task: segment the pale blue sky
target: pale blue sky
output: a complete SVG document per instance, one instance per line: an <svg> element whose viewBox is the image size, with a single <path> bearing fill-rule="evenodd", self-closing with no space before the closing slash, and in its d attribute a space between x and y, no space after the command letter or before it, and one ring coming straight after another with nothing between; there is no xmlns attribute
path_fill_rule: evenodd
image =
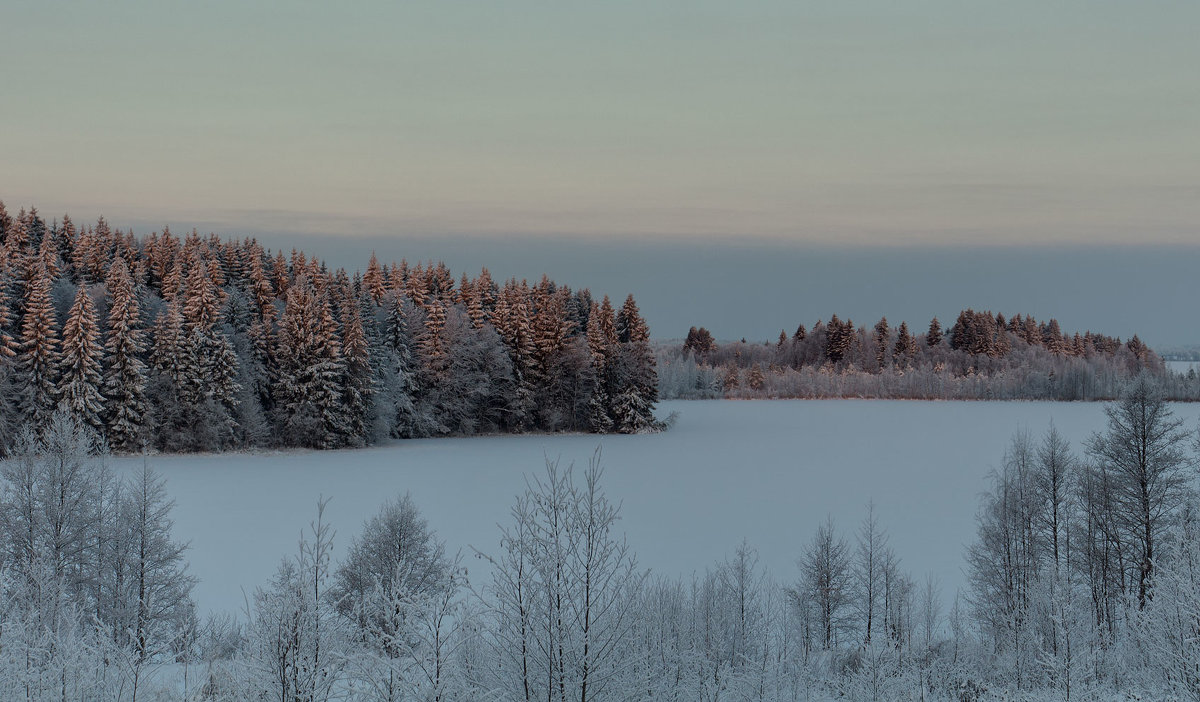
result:
<svg viewBox="0 0 1200 702"><path fill-rule="evenodd" d="M1195 243L1200 237L1200 2L884 0L833 2L525 2L19 2L0 0L0 197L12 206L36 204L46 213L106 214L112 221L213 222L223 227L402 236L446 233L746 237L794 242L851 244L1097 242Z"/></svg>

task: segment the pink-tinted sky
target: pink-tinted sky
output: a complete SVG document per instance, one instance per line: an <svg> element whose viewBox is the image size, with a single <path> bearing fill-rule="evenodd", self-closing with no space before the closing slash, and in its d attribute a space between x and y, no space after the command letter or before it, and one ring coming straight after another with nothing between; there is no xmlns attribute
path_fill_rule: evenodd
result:
<svg viewBox="0 0 1200 702"><path fill-rule="evenodd" d="M102 212L116 223L208 223L227 234L249 229L383 237L439 234L742 238L798 243L869 245L1200 242L1200 41L1200 2L1016 1L989 4L951 0L812 2L352 2L5 2L0 3L0 197L12 208L36 204L48 217L69 211L87 220Z"/></svg>

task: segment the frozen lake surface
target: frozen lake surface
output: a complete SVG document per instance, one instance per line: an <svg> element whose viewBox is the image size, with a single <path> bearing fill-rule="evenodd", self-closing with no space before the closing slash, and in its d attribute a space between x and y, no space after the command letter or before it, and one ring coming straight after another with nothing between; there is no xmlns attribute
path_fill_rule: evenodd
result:
<svg viewBox="0 0 1200 702"><path fill-rule="evenodd" d="M745 537L776 580L792 582L799 576L796 562L819 523L831 514L845 537L851 541L869 499L876 501L878 515L905 567L918 581L931 572L941 581L946 604L962 584L963 546L973 539L976 506L989 469L998 466L1012 432L1025 427L1040 436L1052 419L1079 452L1081 442L1105 424L1102 403L875 401L871 400L662 402L662 413L679 412L678 424L665 434L640 436L559 435L417 440L358 450L277 454L155 457L150 460L176 500L175 537L190 542L191 572L201 579L194 594L202 611L241 610L246 595L269 580L281 558L295 554L299 533L314 517L318 495L332 497L326 513L339 533L334 544L339 555L386 498L408 491L451 552L473 546L490 553L498 549L498 522L506 522L514 496L524 488L524 475L543 471L545 455L582 466L601 445L608 496L622 502L622 525L642 564L660 575L689 577L731 553ZM1176 412L1195 430L1200 405L1177 405ZM480 562L469 556L465 562L478 581L483 572ZM140 459L112 459L121 468L140 466Z"/></svg>

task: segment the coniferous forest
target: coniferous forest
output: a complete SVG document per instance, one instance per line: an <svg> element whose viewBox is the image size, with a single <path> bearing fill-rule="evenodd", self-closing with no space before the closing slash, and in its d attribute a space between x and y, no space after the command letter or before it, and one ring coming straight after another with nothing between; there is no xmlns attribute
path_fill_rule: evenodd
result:
<svg viewBox="0 0 1200 702"><path fill-rule="evenodd" d="M1169 399L1200 400L1200 386L1195 381L1167 373L1162 359L1135 335L1127 341L1093 331L1067 333L1056 319L1040 322L1031 315L1005 315L967 309L946 329L935 316L924 331L914 330L905 321L893 327L885 317L869 328L832 315L827 322L819 320L809 329L802 324L792 333L781 331L777 341L762 343L719 343L707 329L692 327L683 343L659 347L660 391L664 399L733 398L827 398L1112 400L1119 396L1125 384L1144 371L1155 375Z"/></svg>
<svg viewBox="0 0 1200 702"><path fill-rule="evenodd" d="M328 448L366 445L383 439L530 431L638 432L656 429L657 379L648 328L631 294L617 310L606 296L601 300L543 277L538 283L493 280L487 270L456 280L444 263L381 263L373 256L363 272L332 271L319 259L300 251L270 253L256 242L162 231L139 238L100 219L93 225L78 226L68 216L49 222L34 209L13 215L0 205L0 450L10 450L21 428L41 429L61 406L75 421L96 431L113 451L213 451L266 446Z"/></svg>

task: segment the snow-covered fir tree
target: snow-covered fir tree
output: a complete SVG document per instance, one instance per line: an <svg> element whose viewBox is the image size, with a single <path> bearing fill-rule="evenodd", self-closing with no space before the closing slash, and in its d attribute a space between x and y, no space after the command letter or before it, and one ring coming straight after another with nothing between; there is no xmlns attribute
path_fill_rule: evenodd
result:
<svg viewBox="0 0 1200 702"><path fill-rule="evenodd" d="M612 307L607 295L603 301L603 307L592 301L587 332L587 341L590 354L593 378L593 389L588 402L588 425L593 432L606 433L613 429L613 421L609 391L612 383L612 360L617 348L617 343Z"/></svg>
<svg viewBox="0 0 1200 702"><path fill-rule="evenodd" d="M940 345L943 340L943 334L940 322L935 316L931 321L926 336L926 344L930 347L935 347Z"/></svg>
<svg viewBox="0 0 1200 702"><path fill-rule="evenodd" d="M623 433L635 433L654 429L658 425L653 413L657 400L657 378L655 357L649 343L649 329L641 315L633 296L629 295L616 317L615 330L619 344L618 359L611 388L612 415L616 430Z"/></svg>
<svg viewBox="0 0 1200 702"><path fill-rule="evenodd" d="M337 331L327 299L315 290L309 281L303 277L293 282L288 291L286 307L281 318L276 351L278 373L275 385L275 407L280 427L289 443L324 448L344 445L350 437L350 424L341 400L345 366Z"/></svg>
<svg viewBox="0 0 1200 702"><path fill-rule="evenodd" d="M16 357L19 346L16 338L9 332L13 317L7 289L8 285L7 277L0 274L0 364L6 364L7 360Z"/></svg>
<svg viewBox="0 0 1200 702"><path fill-rule="evenodd" d="M349 434L356 441L365 442L369 435L370 418L374 396L375 379L371 366L370 347L357 306L350 304L343 311L343 324L342 347L345 359L346 376L344 385L343 402L348 422Z"/></svg>
<svg viewBox="0 0 1200 702"><path fill-rule="evenodd" d="M85 288L80 286L63 327L60 367L60 400L76 421L95 430L99 433L103 432L104 399L101 390L101 361L103 349L93 301Z"/></svg>
<svg viewBox="0 0 1200 702"><path fill-rule="evenodd" d="M416 412L416 401L421 393L420 382L413 353L414 341L410 333L408 323L408 298L394 291L387 299L387 313L383 339L383 353L385 360L378 372L392 379L389 400L395 409L392 421L392 433L399 438L409 438L420 435L421 431Z"/></svg>
<svg viewBox="0 0 1200 702"><path fill-rule="evenodd" d="M46 425L57 403L57 387L59 364L58 336L56 315L50 300L51 279L47 271L39 267L26 292L16 379L19 412L30 426L36 429Z"/></svg>
<svg viewBox="0 0 1200 702"><path fill-rule="evenodd" d="M917 351L916 341L910 332L906 322L901 322L897 332L896 340L892 351L893 361L902 368L908 368L912 363Z"/></svg>

